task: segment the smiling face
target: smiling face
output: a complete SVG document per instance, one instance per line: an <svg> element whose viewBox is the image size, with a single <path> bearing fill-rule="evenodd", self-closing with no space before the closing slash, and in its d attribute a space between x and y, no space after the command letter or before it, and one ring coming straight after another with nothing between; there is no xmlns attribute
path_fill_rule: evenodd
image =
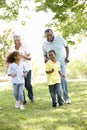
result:
<svg viewBox="0 0 87 130"><path fill-rule="evenodd" d="M56 54L52 51L50 51L49 54L50 59L54 62L56 61Z"/></svg>
<svg viewBox="0 0 87 130"><path fill-rule="evenodd" d="M20 48L21 44L21 40L20 36L14 36L14 43L16 48Z"/></svg>
<svg viewBox="0 0 87 130"><path fill-rule="evenodd" d="M53 42L54 38L54 35L52 31L48 31L50 32L45 32L45 36L47 39L47 41L52 42Z"/></svg>

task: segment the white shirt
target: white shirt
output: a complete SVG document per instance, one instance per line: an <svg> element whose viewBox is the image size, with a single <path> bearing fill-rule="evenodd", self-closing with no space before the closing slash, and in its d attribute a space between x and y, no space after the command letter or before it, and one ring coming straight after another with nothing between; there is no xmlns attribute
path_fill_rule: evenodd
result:
<svg viewBox="0 0 87 130"><path fill-rule="evenodd" d="M26 65L22 62L21 61L19 65L18 65L14 62L15 63L11 63L9 66L8 70L8 74L16 74L16 76L15 77L11 77L11 80L12 84L16 83L16 84L20 83L24 83L23 71L24 72L28 71L27 70Z"/></svg>

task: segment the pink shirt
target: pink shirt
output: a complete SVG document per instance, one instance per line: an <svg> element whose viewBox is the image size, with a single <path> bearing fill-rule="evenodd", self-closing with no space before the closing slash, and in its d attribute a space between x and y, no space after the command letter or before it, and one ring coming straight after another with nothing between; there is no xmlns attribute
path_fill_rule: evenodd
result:
<svg viewBox="0 0 87 130"><path fill-rule="evenodd" d="M20 54L25 55L30 54L29 49L30 48L26 45L22 44L20 48L18 49L20 50L16 50L15 45L12 45L12 46L8 52L9 53L13 52L14 51L18 51ZM31 70L31 60L28 60L22 57L21 61L22 59L22 63L23 61L25 63L27 67L27 71Z"/></svg>

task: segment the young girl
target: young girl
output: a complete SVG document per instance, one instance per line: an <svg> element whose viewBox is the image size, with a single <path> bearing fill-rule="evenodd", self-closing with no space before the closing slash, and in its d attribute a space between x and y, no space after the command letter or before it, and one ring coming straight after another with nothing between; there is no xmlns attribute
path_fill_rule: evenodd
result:
<svg viewBox="0 0 87 130"><path fill-rule="evenodd" d="M15 107L16 108L20 108L20 110L24 110L23 102L24 98L23 94L24 86L24 77L28 76L27 75L27 72L25 64L22 62L21 61L21 54L20 56L19 52L15 51L14 52L10 54L7 58L7 63L11 63L9 65L8 72L8 76L11 76L11 81L13 85L14 92L14 96L16 100Z"/></svg>
<svg viewBox="0 0 87 130"><path fill-rule="evenodd" d="M50 59L49 60L46 64L46 68L47 80L48 85L50 94L52 99L52 107L56 107L57 102L56 101L56 94L57 94L59 106L62 106L63 104L62 100L63 102L62 98L61 87L60 85L61 81L60 77L61 75L64 79L65 76L60 72L60 65L58 61L56 61L56 54L54 50L50 50L48 53Z"/></svg>

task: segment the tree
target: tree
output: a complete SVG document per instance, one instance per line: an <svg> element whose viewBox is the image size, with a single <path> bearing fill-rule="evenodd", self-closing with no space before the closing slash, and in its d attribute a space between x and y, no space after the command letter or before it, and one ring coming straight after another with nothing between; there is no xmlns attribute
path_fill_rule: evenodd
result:
<svg viewBox="0 0 87 130"><path fill-rule="evenodd" d="M6 55L8 51L9 50L12 43L11 34L12 34L12 30L10 29L6 30L5 30L2 36L0 36L0 43L4 43L3 49L2 47L0 50L0 73L5 73L6 72L6 68L5 63Z"/></svg>
<svg viewBox="0 0 87 130"><path fill-rule="evenodd" d="M0 0L0 19L8 21L15 20L17 19L19 15L19 11L21 8L25 8L28 9L27 1L30 1L28 0ZM27 3L23 5L23 2Z"/></svg>
<svg viewBox="0 0 87 130"><path fill-rule="evenodd" d="M8 0L1 0L0 3L0 13L1 11L0 15L0 19L7 20L9 20L17 18L18 14L18 11L20 6L21 0L16 1L18 0L14 0L14 2L12 2Z"/></svg>
<svg viewBox="0 0 87 130"><path fill-rule="evenodd" d="M70 39L71 41L71 37L77 35L75 34L79 34L78 37L81 34L85 33L87 30L87 1L85 0L43 0L45 1L41 0L35 0L36 3L40 3L39 4L36 8L36 11L40 11L42 10L46 12L49 10L51 10L54 14L53 21L48 24L48 28L49 26L53 26L56 30L56 31L60 31L65 38L69 40Z"/></svg>

